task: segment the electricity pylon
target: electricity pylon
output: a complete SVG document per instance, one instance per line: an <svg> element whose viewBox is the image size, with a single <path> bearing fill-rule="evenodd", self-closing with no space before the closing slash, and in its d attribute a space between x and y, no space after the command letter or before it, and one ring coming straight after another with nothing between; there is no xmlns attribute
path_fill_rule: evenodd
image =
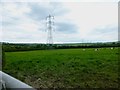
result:
<svg viewBox="0 0 120 90"><path fill-rule="evenodd" d="M53 34L52 34L54 22L53 19L54 21L54 16L53 16L50 15L46 17L46 22L47 20L46 24L47 28L47 45L51 47L53 44Z"/></svg>

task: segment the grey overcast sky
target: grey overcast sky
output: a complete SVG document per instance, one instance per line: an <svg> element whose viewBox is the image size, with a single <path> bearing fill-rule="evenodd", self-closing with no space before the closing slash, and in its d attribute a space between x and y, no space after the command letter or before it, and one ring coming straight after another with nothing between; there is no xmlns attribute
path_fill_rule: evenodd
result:
<svg viewBox="0 0 120 90"><path fill-rule="evenodd" d="M0 13L2 13L2 16L0 16L2 19L0 26L1 26L0 40L3 41L7 42L24 43L46 43L47 38L46 25L46 21L45 19L49 14L54 15L55 19L54 20L55 24L53 33L54 43L68 43L73 42L71 43L82 42L106 42L117 41L118 39L118 0L89 0L89 3L88 0L68 0L59 2L44 0L43 1L39 0L34 1L32 0L22 0L18 2L18 0L2 0L1 4Z"/></svg>

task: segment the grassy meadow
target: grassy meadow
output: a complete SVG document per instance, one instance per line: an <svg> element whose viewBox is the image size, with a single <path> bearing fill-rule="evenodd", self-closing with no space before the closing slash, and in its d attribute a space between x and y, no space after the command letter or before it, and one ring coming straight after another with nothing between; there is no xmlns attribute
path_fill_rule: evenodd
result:
<svg viewBox="0 0 120 90"><path fill-rule="evenodd" d="M7 52L5 53L6 57L6 64L4 68L3 67L3 71L24 82L36 88L117 88L118 86L118 48L111 49L109 48L101 48L97 51L96 52L94 48L89 48L84 50L82 49L67 49L47 50L40 50L32 51L12 52Z"/></svg>

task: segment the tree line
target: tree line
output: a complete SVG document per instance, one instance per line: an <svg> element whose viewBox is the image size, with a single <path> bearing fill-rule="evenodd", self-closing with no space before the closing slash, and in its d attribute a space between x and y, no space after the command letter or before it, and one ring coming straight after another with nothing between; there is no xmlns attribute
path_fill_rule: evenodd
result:
<svg viewBox="0 0 120 90"><path fill-rule="evenodd" d="M7 43L2 43L2 49L6 52L21 51L25 51L36 50L40 50L55 49L62 49L77 48L97 48L112 47L119 47L120 46L120 42L110 42L108 43L83 43L69 44L55 44L51 45L43 44L21 44Z"/></svg>

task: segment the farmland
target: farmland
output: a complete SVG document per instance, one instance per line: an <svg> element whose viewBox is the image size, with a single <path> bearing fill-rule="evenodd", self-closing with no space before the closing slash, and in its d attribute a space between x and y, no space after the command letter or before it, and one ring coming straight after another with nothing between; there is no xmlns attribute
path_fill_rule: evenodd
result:
<svg viewBox="0 0 120 90"><path fill-rule="evenodd" d="M118 73L118 48L111 49L109 48L99 48L98 52L97 50L96 52L94 48L90 48L83 50L82 48L80 49L65 49L45 50L28 51L10 52L6 52L5 55L6 61L5 66L3 69L3 71L24 82L36 88L117 88L118 86L118 78L119 80Z"/></svg>

